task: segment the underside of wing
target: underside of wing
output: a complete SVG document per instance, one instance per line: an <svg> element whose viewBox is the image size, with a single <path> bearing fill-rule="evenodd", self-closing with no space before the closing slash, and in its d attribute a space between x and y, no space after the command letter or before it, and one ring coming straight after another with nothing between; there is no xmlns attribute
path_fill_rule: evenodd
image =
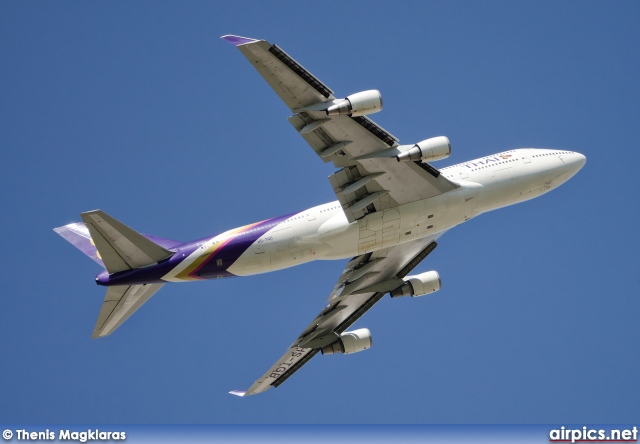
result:
<svg viewBox="0 0 640 444"><path fill-rule="evenodd" d="M292 346L262 377L254 382L249 389L245 391L235 390L228 392L237 396L247 396L261 393L273 387L277 387L282 383L320 351L309 348L299 347Z"/></svg>
<svg viewBox="0 0 640 444"><path fill-rule="evenodd" d="M359 219L369 213L438 195L454 189L460 186L442 176L438 170L424 161L399 161L399 155L415 147L411 145L399 145L398 139L364 115L352 112L334 114L330 109L342 106L345 101L351 103L358 94L363 94L375 103L375 91L368 91L336 100L331 90L280 48L265 41L235 36L223 36L224 39L234 44L250 62L294 114L288 120L324 162L334 162L340 170L330 176L330 182L350 222ZM378 112L382 106L381 98L378 106L371 106L372 112Z"/></svg>
<svg viewBox="0 0 640 444"><path fill-rule="evenodd" d="M221 38L235 45L249 61L290 109L294 109L328 101L334 99L333 92L314 76L276 45L270 44L266 41L237 36L227 35Z"/></svg>
<svg viewBox="0 0 640 444"><path fill-rule="evenodd" d="M246 396L261 393L272 387L277 387L289 378L317 353L350 353L368 348L371 344L370 336L368 330L359 335L360 330L348 334L349 340L358 335L357 343L351 342L352 346L350 351L344 340L345 331L387 293L402 288L406 283L404 278L436 247L436 236L432 236L398 246L355 257L346 266L329 297L328 304L314 319L276 363L246 391L231 391L231 395Z"/></svg>

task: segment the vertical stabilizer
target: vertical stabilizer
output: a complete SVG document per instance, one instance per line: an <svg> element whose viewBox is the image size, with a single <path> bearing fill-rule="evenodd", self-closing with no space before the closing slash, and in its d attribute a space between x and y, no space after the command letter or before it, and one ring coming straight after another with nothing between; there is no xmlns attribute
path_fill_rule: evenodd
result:
<svg viewBox="0 0 640 444"><path fill-rule="evenodd" d="M98 252L87 228L83 222L77 222L53 229L54 231L88 256L102 267L106 268Z"/></svg>

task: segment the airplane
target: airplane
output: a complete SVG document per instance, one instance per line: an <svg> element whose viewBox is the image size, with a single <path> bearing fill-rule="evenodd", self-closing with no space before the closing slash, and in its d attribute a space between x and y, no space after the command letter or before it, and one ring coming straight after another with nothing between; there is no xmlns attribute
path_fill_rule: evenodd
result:
<svg viewBox="0 0 640 444"><path fill-rule="evenodd" d="M368 349L372 346L371 332L365 328L346 330L388 293L393 298L431 294L441 288L440 275L435 271L410 274L436 248L438 240L446 231L483 213L538 197L563 184L584 166L586 157L575 151L525 148L514 149L438 169L429 163L449 157L451 150L449 138L440 136L405 145L366 116L382 110L382 98L377 90L364 91L341 98L275 44L242 36L226 35L221 38L237 47L272 88L293 114L287 119L323 162L331 162L338 170L328 177L337 200L294 213L261 221L186 243L139 233L99 209L81 214L82 221L53 229L105 269L96 276L96 284L108 288L91 338L101 338L111 334L166 283L245 276L274 271L317 260L348 260L324 307L275 364L246 390L235 390L228 393L240 396L254 395L279 386L317 354L350 354Z"/></svg>

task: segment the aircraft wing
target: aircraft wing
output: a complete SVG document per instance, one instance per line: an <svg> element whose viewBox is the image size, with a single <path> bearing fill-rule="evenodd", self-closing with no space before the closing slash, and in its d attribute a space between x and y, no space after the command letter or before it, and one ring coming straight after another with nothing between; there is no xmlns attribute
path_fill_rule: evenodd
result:
<svg viewBox="0 0 640 444"><path fill-rule="evenodd" d="M299 336L280 359L246 391L235 390L228 393L240 396L246 396L260 393L280 385L325 347L337 342L341 334L348 328L388 292L395 289L403 284L403 278L425 258L437 245L435 241L442 233L421 239L358 256L348 262L330 295L326 306Z"/></svg>
<svg viewBox="0 0 640 444"><path fill-rule="evenodd" d="M350 223L371 212L382 210L406 203L435 196L451 190L460 186L441 175L439 171L426 162L398 162L394 157L400 153L398 139L365 116L327 115L325 110L338 101L331 90L280 48L263 40L229 35L221 37L236 46L268 83L293 114L288 120L324 162L332 161L340 170L328 177Z"/></svg>

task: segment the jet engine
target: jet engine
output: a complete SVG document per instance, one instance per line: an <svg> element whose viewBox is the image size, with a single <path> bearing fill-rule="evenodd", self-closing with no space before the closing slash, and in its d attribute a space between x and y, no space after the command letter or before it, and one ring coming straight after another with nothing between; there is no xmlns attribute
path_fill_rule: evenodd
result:
<svg viewBox="0 0 640 444"><path fill-rule="evenodd" d="M381 111L383 106L380 92L376 90L369 90L347 96L346 98L326 109L326 114L330 116L337 115L361 116L371 114Z"/></svg>
<svg viewBox="0 0 640 444"><path fill-rule="evenodd" d="M358 352L370 348L372 344L372 340L370 332L367 328L360 329L349 332L345 332L341 334L339 340L321 349L322 354L333 354L338 353L349 354Z"/></svg>
<svg viewBox="0 0 640 444"><path fill-rule="evenodd" d="M408 276L403 285L390 292L392 298L398 297L409 296L416 297L421 296L438 291L441 287L441 282L439 274L435 271L430 271L414 276Z"/></svg>
<svg viewBox="0 0 640 444"><path fill-rule="evenodd" d="M404 150L404 152L396 156L397 162L404 161L431 161L440 160L449 157L451 153L451 146L448 138L444 136L439 136L422 141L411 147L408 145L399 147L399 149Z"/></svg>

